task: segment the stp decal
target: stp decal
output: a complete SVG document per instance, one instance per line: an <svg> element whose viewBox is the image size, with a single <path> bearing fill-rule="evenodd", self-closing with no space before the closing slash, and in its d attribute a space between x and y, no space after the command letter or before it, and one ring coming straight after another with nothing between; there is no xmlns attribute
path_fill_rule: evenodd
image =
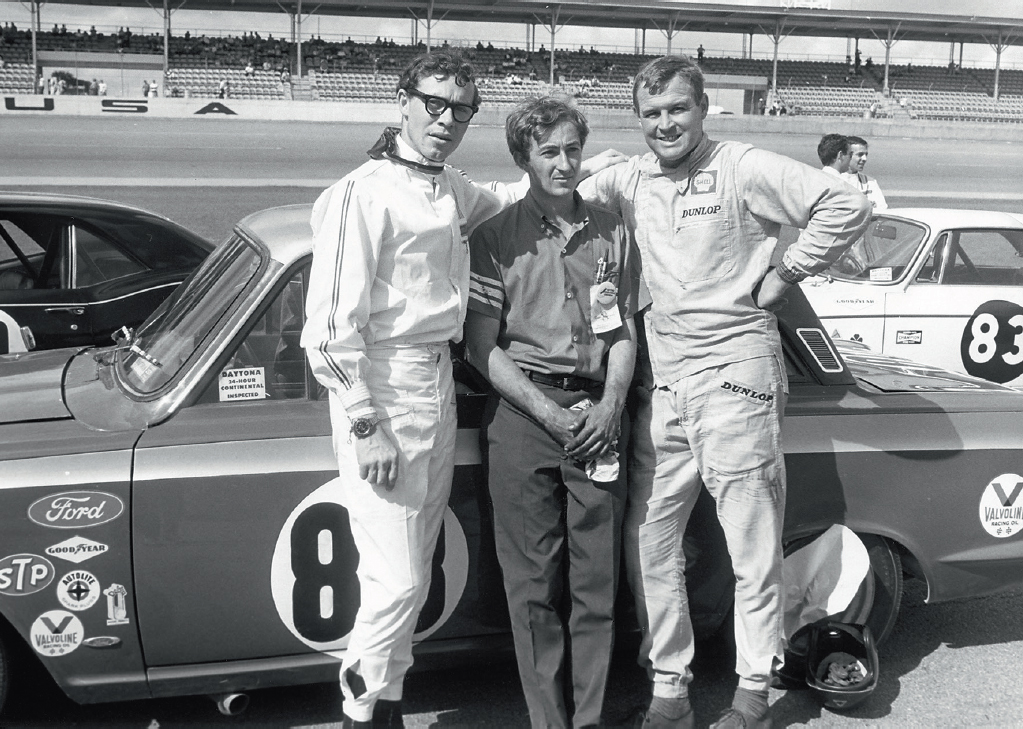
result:
<svg viewBox="0 0 1023 729"><path fill-rule="evenodd" d="M1023 498L1019 498L1023 492L1023 477L1013 473L1000 475L991 481L985 489L981 498L979 508L979 516L982 526L990 535L1000 538L1012 536L1023 528Z"/></svg>
<svg viewBox="0 0 1023 729"><path fill-rule="evenodd" d="M47 587L53 580L55 573L53 565L46 558L33 554L17 554L3 558L0 562L0 594L11 596L23 596L37 592Z"/></svg>
<svg viewBox="0 0 1023 729"><path fill-rule="evenodd" d="M82 623L77 616L64 610L51 610L39 616L33 623L30 630L30 638L33 648L43 656L63 656L76 650L82 642L84 636Z"/></svg>
<svg viewBox="0 0 1023 729"><path fill-rule="evenodd" d="M47 496L36 501L28 508L28 516L34 522L42 526L65 529L74 529L94 526L106 523L115 519L124 512L124 505L118 497L112 494L96 491L73 491Z"/></svg>
<svg viewBox="0 0 1023 729"><path fill-rule="evenodd" d="M1023 374L1023 307L1009 301L993 300L979 306L967 323L962 334L960 350L962 362L967 373L997 383L1007 383Z"/></svg>
<svg viewBox="0 0 1023 729"><path fill-rule="evenodd" d="M339 657L346 646L360 602L360 589L356 573L359 557L350 531L348 512L340 503L343 489L341 479L334 479L311 493L291 513L282 528L275 547L270 576L273 599L281 620L294 636L309 647ZM453 512L447 508L434 557L430 591L416 627L414 640L422 640L440 628L449 618L462 596L468 575L468 549L464 533Z"/></svg>

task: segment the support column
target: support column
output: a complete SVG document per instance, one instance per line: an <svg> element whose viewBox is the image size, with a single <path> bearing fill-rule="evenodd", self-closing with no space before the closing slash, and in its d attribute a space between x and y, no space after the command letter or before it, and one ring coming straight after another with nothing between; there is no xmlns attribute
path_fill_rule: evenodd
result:
<svg viewBox="0 0 1023 729"><path fill-rule="evenodd" d="M164 60L163 64L164 80L166 80L169 69L169 46L171 30L171 12L168 5L168 0L163 0L163 52ZM164 95L167 95L166 85L164 82Z"/></svg>
<svg viewBox="0 0 1023 729"><path fill-rule="evenodd" d="M37 33L40 32L40 0L30 0L31 26L31 38L32 62L35 73L33 82L36 88L33 90L38 92L38 80L41 75L41 72L38 61L37 40Z"/></svg>
<svg viewBox="0 0 1023 729"><path fill-rule="evenodd" d="M995 43L993 43L985 37L990 46L996 51L996 60L993 91L994 99L999 101L1000 93L999 83L1000 79L1000 61L1002 52L1020 36L1020 33L1013 33L1000 28Z"/></svg>
<svg viewBox="0 0 1023 729"><path fill-rule="evenodd" d="M297 78L302 79L304 74L303 73L302 34L302 0L297 0L296 7L295 23L296 53L296 64Z"/></svg>
<svg viewBox="0 0 1023 729"><path fill-rule="evenodd" d="M872 30L875 37L882 43L885 48L885 68L883 86L883 94L887 97L890 93L890 62L891 48L898 42L897 35L898 31L901 26L901 21L893 29L890 25L886 29L886 37L882 39Z"/></svg>
<svg viewBox="0 0 1023 729"><path fill-rule="evenodd" d="M666 55L672 55L672 47L673 37L686 28L689 23L688 21L679 28L678 23L681 13L675 12L669 17L667 27L660 31L666 36L667 42Z"/></svg>
<svg viewBox="0 0 1023 729"><path fill-rule="evenodd" d="M555 53L556 41L556 33L564 24L559 25L561 6L560 4L554 4L551 8L551 19L549 24L538 16L534 14L534 18L546 29L550 31L550 41L551 45L550 49L549 66L549 82L552 90L555 84L555 67L556 57Z"/></svg>

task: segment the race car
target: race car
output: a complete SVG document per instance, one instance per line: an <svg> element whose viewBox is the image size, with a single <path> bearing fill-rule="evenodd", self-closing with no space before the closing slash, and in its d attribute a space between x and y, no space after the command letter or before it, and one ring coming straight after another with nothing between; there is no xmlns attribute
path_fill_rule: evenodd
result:
<svg viewBox="0 0 1023 729"><path fill-rule="evenodd" d="M331 444L328 403L298 346L311 261L310 206L290 206L252 214L137 331L122 329L115 345L0 355L0 666L24 643L69 697L83 703L190 694L230 696L263 687L335 681L359 602L358 566ZM870 566L841 615L846 622L865 623L882 639L896 622L905 572L926 581L931 602L987 593L1023 584L1023 393L977 379L878 355L854 344L838 350L796 287L779 317L791 391L784 428L789 484L785 538L790 551L839 524L853 530L867 550ZM431 590L417 625L417 665L511 652L505 600L495 556L478 436L486 393L468 366L457 360L459 427L453 488L434 562ZM704 547L687 568L694 621L704 636L726 622L733 595L727 551L713 545L721 529L698 509L689 535ZM11 671L0 671L0 699Z"/></svg>
<svg viewBox="0 0 1023 729"><path fill-rule="evenodd" d="M0 194L0 353L90 344L109 345L111 334L122 326L137 327L214 248L210 242L165 218L126 205L78 196L4 192Z"/></svg>
<svg viewBox="0 0 1023 729"><path fill-rule="evenodd" d="M987 211L893 208L876 215L864 236L825 272L802 283L804 292L832 337L864 342L871 350L963 372L994 382L1023 387L1023 215Z"/></svg>

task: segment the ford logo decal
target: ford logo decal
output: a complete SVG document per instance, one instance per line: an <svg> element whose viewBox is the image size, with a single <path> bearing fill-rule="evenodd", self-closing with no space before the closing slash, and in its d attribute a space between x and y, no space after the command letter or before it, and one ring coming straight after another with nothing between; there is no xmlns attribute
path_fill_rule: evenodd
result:
<svg viewBox="0 0 1023 729"><path fill-rule="evenodd" d="M67 529L75 529L95 526L109 522L120 516L124 510L124 503L115 495L97 491L72 491L46 496L33 503L28 510L28 516L34 523L47 527Z"/></svg>

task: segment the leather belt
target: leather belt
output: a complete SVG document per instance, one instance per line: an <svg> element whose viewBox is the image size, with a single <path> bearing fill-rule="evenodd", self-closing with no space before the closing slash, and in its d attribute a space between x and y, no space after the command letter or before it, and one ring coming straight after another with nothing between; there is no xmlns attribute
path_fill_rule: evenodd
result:
<svg viewBox="0 0 1023 729"><path fill-rule="evenodd" d="M602 389L604 383L590 379L573 375L551 375L528 370L522 370L529 380L537 383L570 391L576 391Z"/></svg>

